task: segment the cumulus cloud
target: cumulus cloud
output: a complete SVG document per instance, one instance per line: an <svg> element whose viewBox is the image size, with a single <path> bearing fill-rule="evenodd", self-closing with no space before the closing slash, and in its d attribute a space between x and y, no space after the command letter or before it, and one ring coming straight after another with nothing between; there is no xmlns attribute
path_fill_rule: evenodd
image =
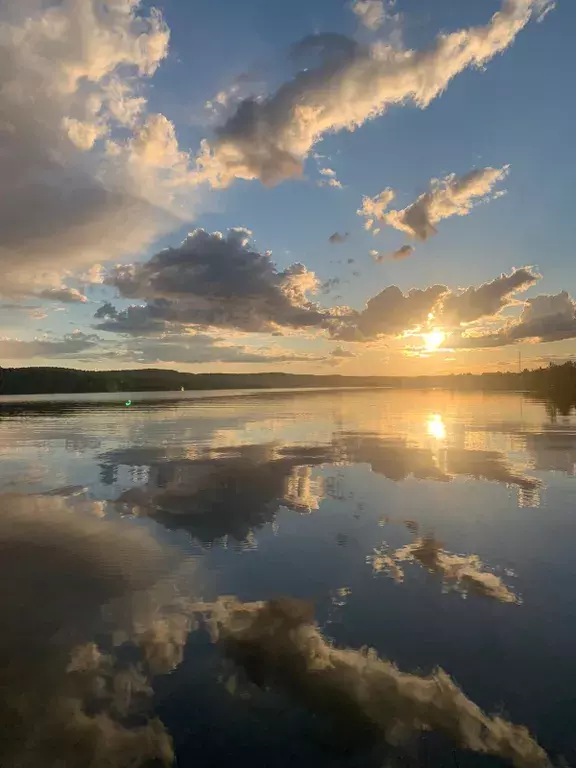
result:
<svg viewBox="0 0 576 768"><path fill-rule="evenodd" d="M354 0L352 6L352 10L359 18L362 24L370 30L375 31L381 27L386 17L386 13L384 0Z"/></svg>
<svg viewBox="0 0 576 768"><path fill-rule="evenodd" d="M368 301L364 310L351 316L335 326L332 331L333 337L347 341L365 341L388 335L398 334L424 324L441 297L448 293L448 287L441 285L436 285L423 289L412 289L405 294L396 286L389 286Z"/></svg>
<svg viewBox="0 0 576 768"><path fill-rule="evenodd" d="M40 0L23 0L17 3L3 3L0 12L0 136L3 150L0 157L0 261L3 277L0 293L26 295L34 284L43 289L43 270L57 270L137 251L162 232L180 223L179 193L190 181L188 156L179 150L173 126L163 115L147 113L142 88L145 79L152 76L168 51L169 30L156 9L143 10L140 0L64 0L58 3L45 3Z"/></svg>
<svg viewBox="0 0 576 768"><path fill-rule="evenodd" d="M395 197L394 190L386 189L374 198L364 198L362 208L357 212L366 219L365 227L370 230L375 220L393 227L423 242L437 233L436 225L442 220L455 215L462 216L469 214L473 206L479 201L487 198L495 185L507 176L509 165L499 169L490 168L476 169L460 177L451 174L442 179L432 179L430 183L430 191L423 194L403 210L385 211Z"/></svg>
<svg viewBox="0 0 576 768"><path fill-rule="evenodd" d="M341 35L318 34L307 37L293 48L299 56L318 55L319 63L303 69L271 95L261 99L247 99L241 102L236 111L216 133L214 140L204 143L198 159L198 175L216 186L227 186L235 179L258 179L270 186L286 179L301 176L305 159L314 145L324 134L345 129L352 130L382 113L391 106L411 103L423 108L444 91L453 78L468 67L481 67L512 44L519 32L550 3L540 0L503 0L501 8L486 24L439 35L428 50L419 51L396 48L381 41L365 46Z"/></svg>
<svg viewBox="0 0 576 768"><path fill-rule="evenodd" d="M152 599L155 584L159 584L167 567L163 553L150 534L118 520L112 523L67 507L65 499L57 496L0 496L0 608L5 626L0 641L1 722L15 724L4 731L0 751L1 764L46 767L55 765L104 765L116 768L154 764L168 766L173 764L172 741L162 722L151 714L151 677L160 671L150 654L154 637L160 650L159 623L163 623L165 648L176 638L170 619ZM102 610L113 611L115 603L126 629L125 640L132 640L141 661L128 662L115 653L114 638L108 637L106 652L93 641L97 631L110 636L109 625L103 619Z"/></svg>
<svg viewBox="0 0 576 768"><path fill-rule="evenodd" d="M321 310L308 298L308 294L316 292L319 286L314 274L298 263L278 272L269 252L260 253L250 245L250 231L239 228L230 230L226 236L217 232L211 234L201 229L194 230L179 247L164 249L146 262L118 268L106 279L106 283L116 287L123 297L146 299L146 305L118 312L108 304L97 313L98 317L106 316L106 321L98 327L132 333L136 319L141 328L159 327L168 322L207 327L233 328L251 332L273 331L281 327L303 328L318 327L326 320L327 312Z"/></svg>
<svg viewBox="0 0 576 768"><path fill-rule="evenodd" d="M572 298L565 290L555 295L542 295L526 300L521 314L518 320L507 323L504 327L496 331L488 333L463 333L448 341L445 345L455 348L489 348L509 345L525 340L531 340L542 343L559 341L565 339L576 338L576 304Z"/></svg>
<svg viewBox="0 0 576 768"><path fill-rule="evenodd" d="M314 621L311 606L288 599L249 604L230 599L220 601L209 607L212 632L223 652L244 668L252 680L259 686L277 688L286 692L297 702L316 713L330 718L337 728L358 730L364 743L371 737L396 745L418 732L430 730L441 732L460 747L509 760L517 768L548 768L550 763L546 754L523 726L514 725L499 716L489 717L464 694L443 670L437 669L427 677L401 672L392 662L381 658L372 650L337 649L323 637Z"/></svg>
<svg viewBox="0 0 576 768"><path fill-rule="evenodd" d="M517 292L526 290L540 279L541 275L532 271L529 266L514 270L508 275L503 273L498 277L477 287L469 287L459 293L452 293L444 298L443 305L438 317L438 321L450 326L470 323L484 317L497 315L502 309L510 303L510 298Z"/></svg>
<svg viewBox="0 0 576 768"><path fill-rule="evenodd" d="M342 234L338 232L334 232L329 238L329 244L340 244L345 242L349 238L349 233Z"/></svg>
<svg viewBox="0 0 576 768"><path fill-rule="evenodd" d="M65 357L89 350L97 348L100 340L96 335L78 332L71 334L67 334L62 339L42 338L28 341L8 338L0 339L0 357L9 360L23 360L38 357Z"/></svg>
<svg viewBox="0 0 576 768"><path fill-rule="evenodd" d="M49 288L41 290L37 295L39 298L66 303L87 303L87 298L77 289L65 286L61 286L60 288Z"/></svg>

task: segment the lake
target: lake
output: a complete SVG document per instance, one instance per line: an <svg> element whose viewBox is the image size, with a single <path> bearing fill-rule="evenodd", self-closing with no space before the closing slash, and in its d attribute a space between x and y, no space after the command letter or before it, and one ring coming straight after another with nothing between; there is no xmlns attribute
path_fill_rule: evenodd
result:
<svg viewBox="0 0 576 768"><path fill-rule="evenodd" d="M55 766L226 765L232 760L266 766L546 766L545 750L554 764L576 764L576 617L575 582L576 419L520 394L460 394L441 391L350 390L336 391L135 394L63 398L2 398L0 405L0 608L4 617L0 654L2 766Z"/></svg>

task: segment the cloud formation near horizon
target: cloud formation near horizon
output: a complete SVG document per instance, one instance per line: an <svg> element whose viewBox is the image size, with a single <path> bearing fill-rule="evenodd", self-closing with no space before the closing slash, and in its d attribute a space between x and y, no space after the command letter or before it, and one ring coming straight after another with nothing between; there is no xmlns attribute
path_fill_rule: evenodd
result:
<svg viewBox="0 0 576 768"><path fill-rule="evenodd" d="M494 332L473 334L460 334L446 341L445 346L453 348L485 348L505 346L522 341L533 341L539 343L553 342L567 339L576 338L576 303L566 291L553 295L543 294L526 300L522 312L517 320L509 322L502 328Z"/></svg>
<svg viewBox="0 0 576 768"><path fill-rule="evenodd" d="M479 201L487 198L496 184L504 179L508 173L509 165L499 169L487 168L473 170L461 177L451 174L442 179L432 179L430 183L430 191L423 194L403 210L385 211L395 197L395 192L389 188L384 190L374 198L364 197L362 206L357 213L366 219L365 228L370 230L375 222L383 223L407 234L417 240L424 241L437 233L437 223L454 215L465 217Z"/></svg>
<svg viewBox="0 0 576 768"><path fill-rule="evenodd" d="M117 268L106 280L107 284L116 287L122 297L146 300L146 304L118 311L108 303L96 312L96 317L104 320L98 328L128 333L145 331L160 332L170 323L219 328L232 328L248 332L271 332L283 327L301 329L321 326L329 313L321 310L307 296L319 289L318 279L304 265L296 263L279 272L269 253L260 253L250 245L251 231L239 228L229 230L227 235L196 229L179 246L161 251L146 262Z"/></svg>
<svg viewBox="0 0 576 768"><path fill-rule="evenodd" d="M424 51L398 49L379 41L366 47L340 34L319 34L308 36L294 46L293 53L300 57L318 56L318 63L303 69L266 98L242 100L233 115L217 130L213 140L204 142L198 159L199 175L214 186L227 187L235 179L258 180L267 185L274 185L286 179L301 177L304 162L315 143L326 133L353 129L385 112L388 107L408 103L424 108L444 91L454 77L469 67L482 67L497 54L506 50L529 21L551 4L542 0L505 0L487 24L438 36L430 48Z"/></svg>
<svg viewBox="0 0 576 768"><path fill-rule="evenodd" d="M77 332L65 335L62 339L43 338L30 340L22 340L6 338L0 338L0 358L7 360L23 360L38 357L42 358L57 357L66 357L97 348L100 340L96 335Z"/></svg>

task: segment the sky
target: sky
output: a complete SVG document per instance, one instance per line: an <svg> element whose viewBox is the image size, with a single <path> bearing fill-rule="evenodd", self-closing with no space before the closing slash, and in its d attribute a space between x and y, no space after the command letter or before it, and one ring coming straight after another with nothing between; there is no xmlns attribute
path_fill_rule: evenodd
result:
<svg viewBox="0 0 576 768"><path fill-rule="evenodd" d="M572 359L576 350L576 290L572 217L575 163L572 39L576 24L576 5L568 0L315 0L166 0L157 4L127 0L0 0L0 364L4 366L52 365L92 369L161 367L186 371L333 373L360 375L411 375L514 370Z"/></svg>

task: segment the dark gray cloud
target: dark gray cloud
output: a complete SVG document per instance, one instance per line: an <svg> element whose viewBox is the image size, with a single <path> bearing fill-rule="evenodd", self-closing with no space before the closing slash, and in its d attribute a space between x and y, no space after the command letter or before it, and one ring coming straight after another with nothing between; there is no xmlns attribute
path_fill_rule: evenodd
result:
<svg viewBox="0 0 576 768"><path fill-rule="evenodd" d="M345 242L349 238L349 233L342 234L338 232L334 232L328 239L330 244L340 244Z"/></svg>
<svg viewBox="0 0 576 768"><path fill-rule="evenodd" d="M314 145L324 134L344 130L352 130L385 111L390 106L411 103L423 108L444 91L453 78L468 67L481 67L497 54L506 50L533 16L539 14L543 7L541 0L504 0L499 11L486 24L439 35L427 50L417 51L382 46L381 41L367 47L341 35L322 34L309 36L295 47L299 57L306 57L306 66L268 98L242 100L236 111L218 131L212 143L205 142L199 159L200 177L217 186L227 186L235 179L258 179L270 186L288 178L301 177L305 159ZM314 54L320 61L310 61Z"/></svg>
<svg viewBox="0 0 576 768"><path fill-rule="evenodd" d="M426 323L429 315L442 297L448 293L448 287L441 285L435 285L424 289L412 289L405 294L396 286L391 286L385 289L368 301L364 310L344 319L339 325L335 323L332 334L336 338L346 341L365 341L388 335L394 335Z"/></svg>
<svg viewBox="0 0 576 768"><path fill-rule="evenodd" d="M565 290L555 295L542 295L526 300L523 310L517 321L510 322L501 329L489 333L470 335L460 334L449 338L444 346L455 348L486 348L510 345L528 339L543 343L559 341L567 339L576 338L576 303Z"/></svg>
<svg viewBox="0 0 576 768"><path fill-rule="evenodd" d="M341 282L341 279L337 277L332 277L327 280L321 284L320 289L322 293L326 294L330 292L339 286Z"/></svg>
<svg viewBox="0 0 576 768"><path fill-rule="evenodd" d="M280 327L305 328L321 326L326 320L329 312L320 310L307 296L318 288L316 277L301 264L296 263L279 272L268 253L261 253L249 246L250 232L244 229L232 229L226 236L197 229L190 234L178 248L166 248L144 263L119 268L106 280L107 284L115 286L123 297L146 299L145 307L118 311L107 305L98 316L106 321L98 327L130 333L136 324L146 328L168 322L206 327L233 328L250 332L273 331Z"/></svg>
<svg viewBox="0 0 576 768"><path fill-rule="evenodd" d="M510 297L515 293L525 290L536 283L542 277L527 267L513 270L510 274L503 274L496 278L477 287L470 287L459 293L452 293L445 297L438 321L450 325L458 325L473 322L481 318L498 314L509 302Z"/></svg>
<svg viewBox="0 0 576 768"><path fill-rule="evenodd" d="M88 335L77 331L77 333L69 334L60 339L43 338L26 341L14 339L0 339L0 357L6 360L23 360L38 357L66 357L97 348L100 340L96 335Z"/></svg>

